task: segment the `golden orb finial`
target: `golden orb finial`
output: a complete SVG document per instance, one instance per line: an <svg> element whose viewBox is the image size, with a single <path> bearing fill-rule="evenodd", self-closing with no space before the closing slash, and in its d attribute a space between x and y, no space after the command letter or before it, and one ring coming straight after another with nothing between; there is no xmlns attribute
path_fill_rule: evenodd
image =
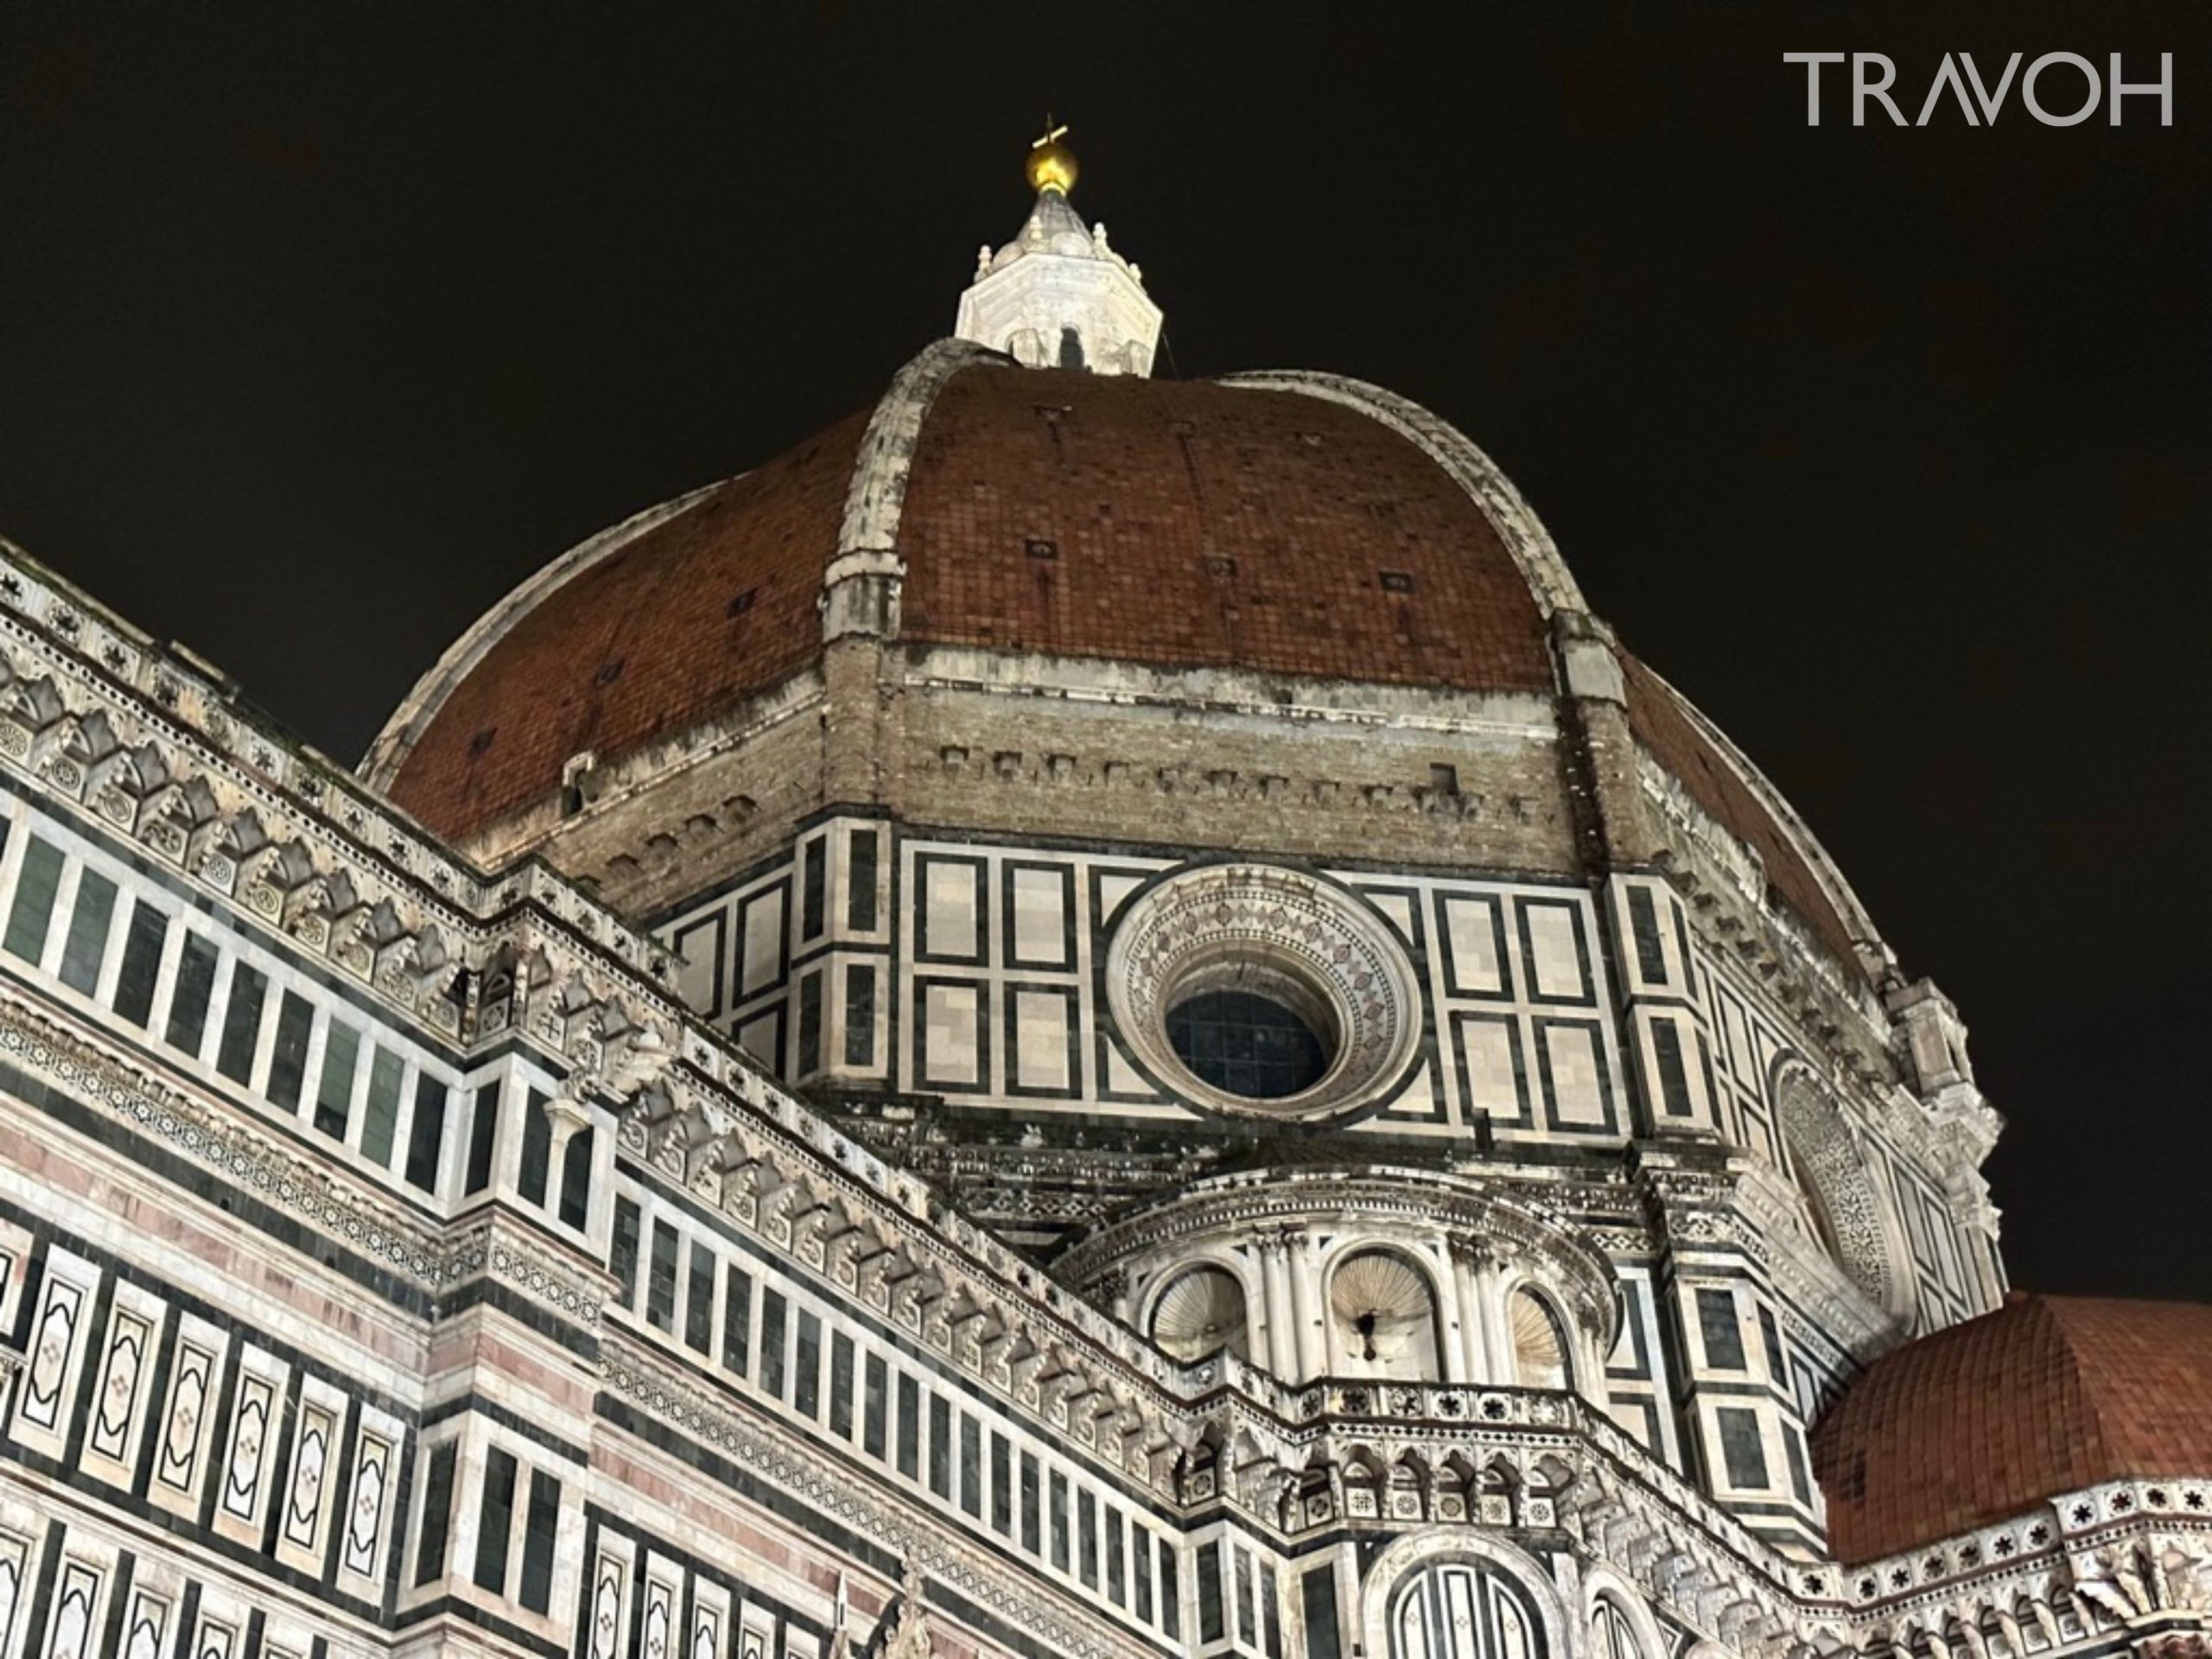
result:
<svg viewBox="0 0 2212 1659"><path fill-rule="evenodd" d="M1068 130L1065 124L1055 125L1048 114L1044 132L1031 145L1024 170L1031 188L1040 194L1049 192L1065 197L1071 190L1078 175L1077 162L1073 153L1062 141Z"/></svg>

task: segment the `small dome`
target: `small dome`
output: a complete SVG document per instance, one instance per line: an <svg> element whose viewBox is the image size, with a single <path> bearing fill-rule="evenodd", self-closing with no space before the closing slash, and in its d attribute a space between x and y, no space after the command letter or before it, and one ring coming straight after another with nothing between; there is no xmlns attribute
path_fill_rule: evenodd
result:
<svg viewBox="0 0 2212 1659"><path fill-rule="evenodd" d="M1814 1463L1827 1500L1830 1540L1839 1560L1871 1560L2019 1516L2053 1497L2117 1478L2212 1477L2212 1306L2016 1294L2000 1309L1908 1344L1878 1360L1815 1430Z"/></svg>

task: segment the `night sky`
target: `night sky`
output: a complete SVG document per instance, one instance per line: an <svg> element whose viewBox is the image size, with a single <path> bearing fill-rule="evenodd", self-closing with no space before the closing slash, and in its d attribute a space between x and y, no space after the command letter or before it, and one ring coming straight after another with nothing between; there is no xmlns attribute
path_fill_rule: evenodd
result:
<svg viewBox="0 0 2212 1659"><path fill-rule="evenodd" d="M1168 314L1162 372L1315 366L1381 382L1431 406L1487 448L1538 506L1597 608L1774 777L1836 856L1912 975L1931 975L1961 1007L1982 1084L2011 1122L1990 1166L2015 1280L2041 1289L2212 1298L2205 1039L2206 562L2212 536L2212 10L2202 3L2030 6L1671 5L1266 8L269 4L72 4L0 10L0 529L143 626L220 664L283 724L350 761L421 671L503 591L576 540L642 506L766 459L875 397L903 360L949 327L980 242L1011 237L1028 208L1020 159L1049 106L1084 163L1077 207L1108 224ZM1798 49L1885 51L1910 117L1944 52L2126 54L2138 79L2176 53L2176 125L2132 99L2125 125L2039 126L2012 96L1993 128L1851 126L1835 69L1821 128L1806 126Z"/></svg>

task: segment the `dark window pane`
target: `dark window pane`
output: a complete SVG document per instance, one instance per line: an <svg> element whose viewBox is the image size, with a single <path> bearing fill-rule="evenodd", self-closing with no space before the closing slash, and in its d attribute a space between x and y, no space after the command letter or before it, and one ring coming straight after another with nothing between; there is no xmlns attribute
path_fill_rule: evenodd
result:
<svg viewBox="0 0 2212 1659"><path fill-rule="evenodd" d="M1694 1105L1689 1090L1680 1033L1674 1022L1664 1018L1654 1020L1650 1027L1656 1059L1660 1074L1663 1109L1669 1116L1688 1116L1693 1115Z"/></svg>
<svg viewBox="0 0 2212 1659"><path fill-rule="evenodd" d="M804 976L800 982L800 1001L798 1032L798 1065L802 1075L820 1070L823 1063L821 1033L823 973L818 971Z"/></svg>
<svg viewBox="0 0 2212 1659"><path fill-rule="evenodd" d="M1769 1483L1757 1414L1748 1408L1719 1408L1715 1414L1729 1485L1740 1490L1764 1490Z"/></svg>
<svg viewBox="0 0 2212 1659"><path fill-rule="evenodd" d="M918 1473L920 1427L919 1389L914 1378L902 1373L897 1378L897 1432L896 1465L899 1472L911 1479Z"/></svg>
<svg viewBox="0 0 2212 1659"><path fill-rule="evenodd" d="M410 1128L405 1172L406 1181L425 1192L435 1191L442 1155L449 1091L447 1084L426 1073L418 1073L412 1122Z"/></svg>
<svg viewBox="0 0 2212 1659"><path fill-rule="evenodd" d="M821 1325L817 1316L803 1310L799 1313L797 1328L793 1402L799 1414L810 1419L818 1416L821 1360Z"/></svg>
<svg viewBox="0 0 2212 1659"><path fill-rule="evenodd" d="M854 1345L850 1337L840 1332L832 1335L830 1421L831 1432L842 1439L850 1439L854 1422Z"/></svg>
<svg viewBox="0 0 2212 1659"><path fill-rule="evenodd" d="M369 1080L365 1096L361 1153L381 1167L388 1166L396 1136L404 1067L399 1055L378 1045L372 1049Z"/></svg>
<svg viewBox="0 0 2212 1659"><path fill-rule="evenodd" d="M308 1052L315 1020L314 1006L297 994L287 991L280 1001L265 1095L272 1103L288 1111L296 1110L302 1100Z"/></svg>
<svg viewBox="0 0 2212 1659"><path fill-rule="evenodd" d="M951 1497L952 1438L950 1404L944 1397L932 1394L930 1402L930 1433L929 1486L938 1497Z"/></svg>
<svg viewBox="0 0 2212 1659"><path fill-rule="evenodd" d="M715 1256L701 1240L695 1239L690 1247L685 1306L684 1339L688 1346L703 1354L711 1352L715 1284L717 1262Z"/></svg>
<svg viewBox="0 0 2212 1659"><path fill-rule="evenodd" d="M1131 1558L1133 1585L1132 1609L1137 1619L1148 1624L1153 1617L1153 1559L1148 1535L1139 1528L1132 1528Z"/></svg>
<svg viewBox="0 0 2212 1659"><path fill-rule="evenodd" d="M760 1363L760 1385L766 1391L780 1399L785 1395L787 1363L785 1351L788 1306L785 1298L779 1293L764 1288L761 1299Z"/></svg>
<svg viewBox="0 0 2212 1659"><path fill-rule="evenodd" d="M200 937L188 934L183 943L165 1038L169 1046L195 1056L200 1046L213 988L219 956L213 947Z"/></svg>
<svg viewBox="0 0 2212 1659"><path fill-rule="evenodd" d="M88 996L94 992L106 948L118 890L115 882L91 869L82 870L60 969L60 977L67 987Z"/></svg>
<svg viewBox="0 0 2212 1659"><path fill-rule="evenodd" d="M234 962L216 1063L219 1072L240 1084L250 1084L265 1001L267 985L266 976L241 962Z"/></svg>
<svg viewBox="0 0 2212 1659"><path fill-rule="evenodd" d="M134 902L115 992L115 1008L120 1017L143 1028L148 1025L168 924L164 913L142 900Z"/></svg>
<svg viewBox="0 0 2212 1659"><path fill-rule="evenodd" d="M1800 1504L1809 1505L1811 1502L1808 1477L1801 1436L1795 1427L1784 1422L1782 1435L1793 1494Z"/></svg>
<svg viewBox="0 0 2212 1659"><path fill-rule="evenodd" d="M1667 978L1664 955L1656 910L1649 890L1639 887L1630 889L1629 897L1632 934L1640 976L1648 982L1664 982Z"/></svg>
<svg viewBox="0 0 2212 1659"><path fill-rule="evenodd" d="M534 1089L526 1094L522 1151L517 1178L518 1196L526 1203L542 1205L546 1198L552 1140L552 1125L546 1106L546 1096Z"/></svg>
<svg viewBox="0 0 2212 1659"><path fill-rule="evenodd" d="M1039 1467L1034 1455L1025 1452L1020 1457L1021 1543L1027 1551L1035 1554L1041 1551L1040 1531Z"/></svg>
<svg viewBox="0 0 2212 1659"><path fill-rule="evenodd" d="M726 1368L741 1376L750 1374L752 1281L749 1275L733 1265L728 1274L724 1294L723 1362Z"/></svg>
<svg viewBox="0 0 2212 1659"><path fill-rule="evenodd" d="M1176 1006L1167 1015L1167 1035L1179 1057L1203 1080L1224 1091L1248 1098L1273 1099L1294 1095L1319 1082L1327 1069L1330 1056L1323 1041L1295 1011L1271 998L1243 989L1200 991Z"/></svg>
<svg viewBox="0 0 2212 1659"><path fill-rule="evenodd" d="M1105 1510L1105 1568L1108 1598L1116 1605L1125 1605L1127 1593L1124 1559L1124 1521L1120 1510L1109 1507Z"/></svg>
<svg viewBox="0 0 2212 1659"><path fill-rule="evenodd" d="M887 1442L886 1422L887 1373L884 1360L871 1353L865 1360L862 1421L863 1451L868 1455L880 1459L885 1455Z"/></svg>
<svg viewBox="0 0 2212 1659"><path fill-rule="evenodd" d="M497 1081L480 1084L475 1093L463 1191L465 1197L482 1191L489 1185L498 1141L501 1086Z"/></svg>
<svg viewBox="0 0 2212 1659"><path fill-rule="evenodd" d="M1260 1566L1262 1608L1265 1631L1265 1650L1268 1659L1283 1659L1283 1652L1277 1580L1274 1567L1262 1561Z"/></svg>
<svg viewBox="0 0 2212 1659"><path fill-rule="evenodd" d="M1696 1292L1696 1301L1707 1365L1713 1368L1742 1371L1747 1366L1737 1317L1734 1295L1726 1290L1700 1289Z"/></svg>
<svg viewBox="0 0 2212 1659"><path fill-rule="evenodd" d="M960 1419L960 1505L969 1515L980 1516L982 1510L982 1427L975 1417L963 1413Z"/></svg>
<svg viewBox="0 0 2212 1659"><path fill-rule="evenodd" d="M845 988L843 1058L847 1065L865 1066L872 1064L874 1057L874 1017L876 973L873 965L854 963L845 969Z"/></svg>
<svg viewBox="0 0 2212 1659"><path fill-rule="evenodd" d="M1789 1374L1777 1325L1770 1311L1762 1305L1758 1311L1770 1380L1778 1388L1786 1389L1789 1385Z"/></svg>
<svg viewBox="0 0 2212 1659"><path fill-rule="evenodd" d="M641 1229L641 1215L638 1205L625 1197L616 1198L612 1228L609 1267L618 1283L620 1305L626 1309L634 1307L637 1290L636 1281Z"/></svg>
<svg viewBox="0 0 2212 1659"><path fill-rule="evenodd" d="M1224 1638L1226 1625L1218 1542L1210 1542L1200 1548L1197 1559L1197 1567L1200 1642L1210 1644Z"/></svg>
<svg viewBox="0 0 2212 1659"><path fill-rule="evenodd" d="M418 1586L441 1577L444 1574L457 1446L449 1441L431 1451L425 1482L415 1581Z"/></svg>
<svg viewBox="0 0 2212 1659"><path fill-rule="evenodd" d="M1300 1584L1306 1628L1307 1659L1340 1659L1338 1606L1334 1572L1332 1567L1304 1573Z"/></svg>
<svg viewBox="0 0 2212 1659"><path fill-rule="evenodd" d="M494 1446L488 1451L480 1512L474 1580L478 1586L499 1594L504 1592L518 1467L513 1455Z"/></svg>
<svg viewBox="0 0 2212 1659"><path fill-rule="evenodd" d="M595 1154L595 1129L588 1126L575 1131L564 1149L557 1217L563 1224L582 1231L588 1224L594 1160Z"/></svg>
<svg viewBox="0 0 2212 1659"><path fill-rule="evenodd" d="M1069 1569L1071 1557L1071 1541L1069 1535L1068 1487L1065 1476L1057 1470L1048 1474L1050 1557L1053 1567L1065 1573Z"/></svg>
<svg viewBox="0 0 2212 1659"><path fill-rule="evenodd" d="M873 830L854 830L849 840L849 925L853 931L864 932L874 931L877 917L878 832Z"/></svg>
<svg viewBox="0 0 2212 1659"><path fill-rule="evenodd" d="M13 904L0 945L10 954L35 964L40 961L49 927L65 860L59 849L35 835L27 842Z"/></svg>
<svg viewBox="0 0 2212 1659"><path fill-rule="evenodd" d="M358 1065L359 1037L354 1030L333 1019L328 1027L314 1120L315 1129L333 1138L342 1140L347 1132L354 1076Z"/></svg>
<svg viewBox="0 0 2212 1659"><path fill-rule="evenodd" d="M1158 1540L1159 1586L1160 1606L1160 1627L1179 1641L1182 1634L1180 1618L1180 1590L1175 1554L1167 1539Z"/></svg>
<svg viewBox="0 0 2212 1659"><path fill-rule="evenodd" d="M1098 1581L1098 1530L1096 1505L1093 1494L1084 1491L1077 1494L1077 1570L1080 1580L1087 1587L1096 1588Z"/></svg>
<svg viewBox="0 0 2212 1659"><path fill-rule="evenodd" d="M1238 1547L1234 1550L1235 1590L1238 1639L1249 1645L1256 1645L1256 1633L1254 1622L1255 1608L1252 1560L1249 1553Z"/></svg>
<svg viewBox="0 0 2212 1659"><path fill-rule="evenodd" d="M553 1565L558 1522L560 1483L543 1470L532 1471L525 1527L519 1598L526 1610L540 1613L550 1611Z"/></svg>
<svg viewBox="0 0 2212 1659"><path fill-rule="evenodd" d="M1004 1436L995 1432L990 1436L991 1476L990 1521L993 1530L1004 1536L1011 1532L1012 1522L1011 1446Z"/></svg>
<svg viewBox="0 0 2212 1659"><path fill-rule="evenodd" d="M673 1328L679 1241L677 1232L664 1222L654 1223L646 1294L646 1317L652 1325L665 1332Z"/></svg>
<svg viewBox="0 0 2212 1659"><path fill-rule="evenodd" d="M810 940L823 931L826 880L826 837L817 836L806 846L803 857L801 923L801 938Z"/></svg>

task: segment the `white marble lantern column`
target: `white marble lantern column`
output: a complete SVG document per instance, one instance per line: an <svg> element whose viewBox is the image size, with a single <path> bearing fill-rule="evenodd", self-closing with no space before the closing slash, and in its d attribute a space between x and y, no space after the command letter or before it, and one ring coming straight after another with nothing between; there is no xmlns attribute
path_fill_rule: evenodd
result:
<svg viewBox="0 0 2212 1659"><path fill-rule="evenodd" d="M1499 1292L1503 1265L1487 1250L1478 1250L1471 1255L1471 1273L1479 1308L1484 1348L1484 1365L1478 1375L1481 1381L1492 1385L1510 1385L1517 1382L1510 1328Z"/></svg>
<svg viewBox="0 0 2212 1659"><path fill-rule="evenodd" d="M1297 1371L1297 1327L1292 1303L1291 1280L1287 1261L1288 1237L1282 1232L1264 1235L1259 1241L1268 1366L1279 1379L1294 1381Z"/></svg>
<svg viewBox="0 0 2212 1659"><path fill-rule="evenodd" d="M1322 1292L1313 1242L1310 1235L1301 1228L1287 1235L1289 1247L1288 1275L1292 1318L1295 1331L1295 1366L1292 1380L1302 1382L1323 1376L1327 1370L1326 1346Z"/></svg>
<svg viewBox="0 0 2212 1659"><path fill-rule="evenodd" d="M1458 1341L1454 1357L1458 1364L1453 1380L1473 1383L1487 1382L1492 1376L1475 1249L1455 1241L1451 1249L1452 1293L1458 1315Z"/></svg>

